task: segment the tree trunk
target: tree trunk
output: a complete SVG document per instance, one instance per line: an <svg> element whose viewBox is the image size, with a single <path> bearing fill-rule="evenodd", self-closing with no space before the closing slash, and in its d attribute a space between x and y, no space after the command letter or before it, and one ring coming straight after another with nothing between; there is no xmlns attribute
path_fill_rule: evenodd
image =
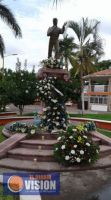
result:
<svg viewBox="0 0 111 200"><path fill-rule="evenodd" d="M68 61L66 57L65 58L65 67L67 70L68 72Z"/></svg>
<svg viewBox="0 0 111 200"><path fill-rule="evenodd" d="M82 77L83 77L83 73L81 69L80 77L81 87L81 96L82 110L82 116L84 113L84 83Z"/></svg>
<svg viewBox="0 0 111 200"><path fill-rule="evenodd" d="M22 116L24 108L24 105L19 105L19 111L21 116Z"/></svg>

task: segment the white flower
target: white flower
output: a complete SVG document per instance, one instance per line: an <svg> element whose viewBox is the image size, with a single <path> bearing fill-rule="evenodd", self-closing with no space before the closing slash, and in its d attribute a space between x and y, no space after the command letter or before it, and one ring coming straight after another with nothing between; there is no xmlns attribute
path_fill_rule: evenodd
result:
<svg viewBox="0 0 111 200"><path fill-rule="evenodd" d="M27 90L25 90L25 93L29 93L29 91Z"/></svg>
<svg viewBox="0 0 111 200"><path fill-rule="evenodd" d="M46 119L46 116L41 117L44 119Z"/></svg>
<svg viewBox="0 0 111 200"><path fill-rule="evenodd" d="M91 163L91 159L87 160L90 162L88 163Z"/></svg>
<svg viewBox="0 0 111 200"><path fill-rule="evenodd" d="M65 145L63 145L62 144L61 149L65 149Z"/></svg>
<svg viewBox="0 0 111 200"><path fill-rule="evenodd" d="M71 150L71 154L75 154L75 150Z"/></svg>
<svg viewBox="0 0 111 200"><path fill-rule="evenodd" d="M40 87L39 90L42 90L42 87Z"/></svg>
<svg viewBox="0 0 111 200"><path fill-rule="evenodd" d="M98 149L97 151L96 149L96 153L99 153Z"/></svg>
<svg viewBox="0 0 111 200"><path fill-rule="evenodd" d="M82 150L80 150L80 154L83 155L84 153L84 151Z"/></svg>
<svg viewBox="0 0 111 200"><path fill-rule="evenodd" d="M87 139L87 136L84 135L83 137L86 139Z"/></svg>
<svg viewBox="0 0 111 200"><path fill-rule="evenodd" d="M50 100L54 103L57 103L59 101L55 99Z"/></svg>
<svg viewBox="0 0 111 200"><path fill-rule="evenodd" d="M90 146L90 144L88 143L86 143L86 146Z"/></svg>
<svg viewBox="0 0 111 200"><path fill-rule="evenodd" d="M56 119L59 119L59 117L56 117Z"/></svg>
<svg viewBox="0 0 111 200"><path fill-rule="evenodd" d="M56 122L56 126L59 126L59 122Z"/></svg>
<svg viewBox="0 0 111 200"><path fill-rule="evenodd" d="M77 145L74 145L74 148L77 148Z"/></svg>
<svg viewBox="0 0 111 200"><path fill-rule="evenodd" d="M60 141L61 139L61 137L58 137L57 140Z"/></svg>
<svg viewBox="0 0 111 200"><path fill-rule="evenodd" d="M71 129L75 132L78 130L76 129Z"/></svg>
<svg viewBox="0 0 111 200"><path fill-rule="evenodd" d="M55 150L57 151L58 150L57 146Z"/></svg>
<svg viewBox="0 0 111 200"><path fill-rule="evenodd" d="M73 136L68 137L71 139L73 139Z"/></svg>
<svg viewBox="0 0 111 200"><path fill-rule="evenodd" d="M33 135L34 133L35 135L35 129L32 129L30 133Z"/></svg>
<svg viewBox="0 0 111 200"><path fill-rule="evenodd" d="M65 160L69 160L70 158L67 154L65 157Z"/></svg>
<svg viewBox="0 0 111 200"><path fill-rule="evenodd" d="M47 108L43 108L43 111L47 111Z"/></svg>
<svg viewBox="0 0 111 200"><path fill-rule="evenodd" d="M63 127L66 127L66 124L64 124Z"/></svg>
<svg viewBox="0 0 111 200"><path fill-rule="evenodd" d="M26 129L24 128L22 128L21 131L23 133L25 133Z"/></svg>
<svg viewBox="0 0 111 200"><path fill-rule="evenodd" d="M44 86L44 88L47 88L47 86Z"/></svg>
<svg viewBox="0 0 111 200"><path fill-rule="evenodd" d="M76 160L79 164L81 160L80 158L76 158Z"/></svg>

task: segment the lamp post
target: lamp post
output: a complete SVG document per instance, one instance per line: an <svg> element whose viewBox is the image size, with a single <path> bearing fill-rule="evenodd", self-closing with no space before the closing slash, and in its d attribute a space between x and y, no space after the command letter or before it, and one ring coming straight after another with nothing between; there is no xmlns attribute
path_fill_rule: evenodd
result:
<svg viewBox="0 0 111 200"><path fill-rule="evenodd" d="M14 56L19 55L14 53L12 54L11 54L4 56L3 54L3 61L2 68L4 72L4 61L5 57Z"/></svg>

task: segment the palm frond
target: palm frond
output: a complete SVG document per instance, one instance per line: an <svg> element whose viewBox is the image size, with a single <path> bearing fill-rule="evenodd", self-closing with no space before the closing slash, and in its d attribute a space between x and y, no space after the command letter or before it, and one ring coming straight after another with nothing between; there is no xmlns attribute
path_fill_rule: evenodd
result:
<svg viewBox="0 0 111 200"><path fill-rule="evenodd" d="M63 0L53 0L53 6L56 5L56 9L58 4L58 3L62 1Z"/></svg>
<svg viewBox="0 0 111 200"><path fill-rule="evenodd" d="M77 22L71 21L68 22L68 27L72 29L75 33L78 38L79 42L80 41L81 35L81 27L80 26Z"/></svg>
<svg viewBox="0 0 111 200"><path fill-rule="evenodd" d="M5 50L4 40L3 39L1 35L0 36L0 54L2 58L3 58Z"/></svg>
<svg viewBox="0 0 111 200"><path fill-rule="evenodd" d="M20 28L13 14L9 8L8 8L4 5L0 3L0 16L3 20L3 21L7 23L7 24L13 31L15 35L15 37L22 37L21 29Z"/></svg>

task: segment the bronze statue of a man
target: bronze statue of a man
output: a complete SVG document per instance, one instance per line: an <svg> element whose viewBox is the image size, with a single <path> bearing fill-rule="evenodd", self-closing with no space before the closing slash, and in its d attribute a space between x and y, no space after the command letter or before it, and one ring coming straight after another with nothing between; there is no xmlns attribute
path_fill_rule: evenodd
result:
<svg viewBox="0 0 111 200"><path fill-rule="evenodd" d="M55 59L58 59L59 55L59 42L58 37L59 39L59 34L63 34L65 30L65 23L62 28L60 28L57 26L58 20L57 18L53 18L53 25L51 28L50 26L47 32L47 36L50 36L49 42L48 53L48 58L52 57L52 51L54 47L55 53Z"/></svg>

